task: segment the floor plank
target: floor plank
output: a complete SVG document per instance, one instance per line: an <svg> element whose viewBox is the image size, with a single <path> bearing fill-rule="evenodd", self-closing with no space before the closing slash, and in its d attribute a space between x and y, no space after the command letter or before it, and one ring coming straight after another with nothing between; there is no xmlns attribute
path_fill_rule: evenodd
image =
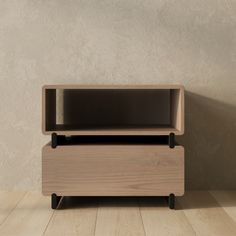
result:
<svg viewBox="0 0 236 236"><path fill-rule="evenodd" d="M145 235L142 220L139 209L137 200L134 198L104 198L100 201L98 210L96 228L95 235L98 236L114 236L112 235L121 236L127 235L132 236L141 236Z"/></svg>
<svg viewBox="0 0 236 236"><path fill-rule="evenodd" d="M192 226L197 235L205 235L209 236L211 235L215 236L217 235L221 236L224 235L231 236L236 235L236 224L220 206L217 202L212 196L209 192L187 192L180 200L181 205L184 210L184 212Z"/></svg>
<svg viewBox="0 0 236 236"><path fill-rule="evenodd" d="M50 202L49 198L44 196L40 193L27 193L22 200L18 203L16 207L0 227L0 235L9 236L7 235L28 236L33 236L42 235L53 213L53 212L50 208Z"/></svg>
<svg viewBox="0 0 236 236"><path fill-rule="evenodd" d="M59 209L55 210L54 214L45 232L45 236L53 236L55 235L60 236L64 235L75 236L73 235L89 236L94 235L97 213L97 199L95 198L64 197L61 202Z"/></svg>
<svg viewBox="0 0 236 236"><path fill-rule="evenodd" d="M179 207L178 202L176 205L177 210L169 210L166 199L162 198L154 197L156 198L142 199L139 201L141 214L143 219L144 226L147 236L154 236L159 235L163 236L170 235L186 235L190 236L192 235L196 235L193 229L182 211Z"/></svg>
<svg viewBox="0 0 236 236"><path fill-rule="evenodd" d="M220 205L235 222L236 222L236 191L212 191L210 192Z"/></svg>
<svg viewBox="0 0 236 236"><path fill-rule="evenodd" d="M27 193L25 192L18 192L0 191L0 225L5 221L8 216L16 206L19 202L24 196Z"/></svg>
<svg viewBox="0 0 236 236"><path fill-rule="evenodd" d="M64 198L58 210L51 210L50 205L50 198L44 196L40 193L28 192L29 193L17 192L8 192L2 191L0 194L0 235L8 236L11 235L23 236L40 235L72 235L95 236L130 235L141 236L145 235L150 236L155 235L223 235L236 235L236 191L221 191L201 192L187 192L183 197L179 197L177 201L177 210L169 210L165 198L91 198L82 197Z"/></svg>

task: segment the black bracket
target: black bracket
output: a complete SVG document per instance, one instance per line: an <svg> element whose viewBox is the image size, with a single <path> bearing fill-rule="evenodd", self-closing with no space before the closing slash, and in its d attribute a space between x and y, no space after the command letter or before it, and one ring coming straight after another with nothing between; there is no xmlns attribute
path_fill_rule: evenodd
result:
<svg viewBox="0 0 236 236"><path fill-rule="evenodd" d="M174 133L170 133L169 135L169 139L168 140L169 146L170 148L174 148L175 146L175 134Z"/></svg>
<svg viewBox="0 0 236 236"><path fill-rule="evenodd" d="M58 206L61 198L61 196L57 196L54 192L51 196L51 208L53 209L57 209Z"/></svg>
<svg viewBox="0 0 236 236"><path fill-rule="evenodd" d="M56 148L58 144L58 135L56 133L52 133L51 136L51 146L52 148Z"/></svg>
<svg viewBox="0 0 236 236"><path fill-rule="evenodd" d="M175 196L173 193L169 195L168 200L168 204L170 209L175 209Z"/></svg>

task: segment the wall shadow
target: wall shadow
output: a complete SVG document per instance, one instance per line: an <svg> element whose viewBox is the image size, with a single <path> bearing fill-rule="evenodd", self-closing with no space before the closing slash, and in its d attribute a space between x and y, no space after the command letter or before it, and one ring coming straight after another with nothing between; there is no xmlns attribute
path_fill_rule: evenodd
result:
<svg viewBox="0 0 236 236"><path fill-rule="evenodd" d="M229 189L236 189L236 142L236 107L231 105L190 92L186 91L185 96L185 136L177 138L185 147L185 169L186 189L191 190L193 189L198 190L219 189L217 190Z"/></svg>

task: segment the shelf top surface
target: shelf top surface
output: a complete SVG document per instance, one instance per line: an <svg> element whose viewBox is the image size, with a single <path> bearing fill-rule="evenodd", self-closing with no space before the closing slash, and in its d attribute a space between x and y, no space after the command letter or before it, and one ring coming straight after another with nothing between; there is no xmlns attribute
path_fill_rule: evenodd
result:
<svg viewBox="0 0 236 236"><path fill-rule="evenodd" d="M184 90L184 86L179 84L131 84L133 85L129 84L107 84L103 85L99 84L95 85L97 84L88 85L90 84L59 84L55 85L45 85L44 84L43 89L179 89Z"/></svg>
<svg viewBox="0 0 236 236"><path fill-rule="evenodd" d="M44 135L45 134L50 134L54 132L55 132L60 135L167 135L172 132L176 134L177 135L182 135L184 131L180 131L174 128L170 127L147 128L121 128L117 129L113 128L93 129L79 129L81 130L74 128L67 129L64 125L56 125L56 128L52 130L45 131L43 130Z"/></svg>

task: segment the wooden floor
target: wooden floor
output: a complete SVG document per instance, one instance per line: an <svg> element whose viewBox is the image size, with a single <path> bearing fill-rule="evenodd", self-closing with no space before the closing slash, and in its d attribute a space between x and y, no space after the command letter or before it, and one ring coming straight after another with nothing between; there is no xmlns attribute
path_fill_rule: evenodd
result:
<svg viewBox="0 0 236 236"><path fill-rule="evenodd" d="M89 235L106 236L119 235L123 236L160 235L208 235L218 235L223 236L236 235L236 191L187 192L184 197L177 198L177 210L169 210L165 199L161 198L84 198L71 197L63 198L61 202L58 210L50 210L50 198L35 192L12 192L0 191L0 235L6 236L11 235L23 236L52 235L78 235L85 236Z"/></svg>

